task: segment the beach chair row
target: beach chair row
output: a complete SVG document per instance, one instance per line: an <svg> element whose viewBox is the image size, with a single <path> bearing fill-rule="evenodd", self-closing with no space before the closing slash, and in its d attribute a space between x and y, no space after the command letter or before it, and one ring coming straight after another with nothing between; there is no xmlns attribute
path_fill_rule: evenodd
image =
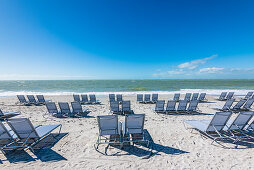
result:
<svg viewBox="0 0 254 170"><path fill-rule="evenodd" d="M82 95L77 94L73 94L74 101L76 102L80 102L82 104L98 104L100 103L99 100L97 100L95 95L94 94L90 94L89 96L89 100L88 97L88 95L86 94L80 94Z"/></svg>
<svg viewBox="0 0 254 170"><path fill-rule="evenodd" d="M20 112L3 112L0 108L0 118L1 120L4 119L12 117L19 115L20 115Z"/></svg>
<svg viewBox="0 0 254 170"><path fill-rule="evenodd" d="M165 100L160 100L158 101L157 102L154 111L157 113L190 113L194 113L201 112L198 109L198 105L199 101L197 100L190 101L189 105L187 100L180 100L178 105L176 108L176 103L178 103L174 100L171 100L167 102L166 109L165 106Z"/></svg>
<svg viewBox="0 0 254 170"><path fill-rule="evenodd" d="M97 118L99 129L99 133L98 138L96 144L96 149L98 149L99 145L102 144L122 144L128 142L128 143L133 142L143 142L147 143L147 147L149 145L149 141L146 137L144 133L144 126L145 114L132 114L128 115L125 115L125 120L122 122L119 121L117 115L113 115L97 116ZM106 149L105 152L106 154Z"/></svg>
<svg viewBox="0 0 254 170"><path fill-rule="evenodd" d="M233 104L235 100L236 99L231 99L226 101L224 105L222 107L218 106L211 107L214 109L222 111L232 111L237 112L242 111L246 111L250 110L252 105L253 105L254 101L254 99L251 98L247 100L243 99L239 101L233 106Z"/></svg>
<svg viewBox="0 0 254 170"><path fill-rule="evenodd" d="M56 117L73 116L86 116L88 113L88 109L83 109L80 102L71 102L71 109L68 102L59 102L58 105L60 110L59 111L55 103L56 102L47 102L46 105L48 112L52 114L52 115Z"/></svg>
<svg viewBox="0 0 254 170"><path fill-rule="evenodd" d="M115 101L111 101L110 104L110 111L114 114L129 114L134 112L131 109L131 105L130 101L121 101L123 102Z"/></svg>
<svg viewBox="0 0 254 170"><path fill-rule="evenodd" d="M44 105L45 103L51 101L49 100L45 100L44 96L42 95L36 95L36 99L34 95L27 95L27 100L24 95L17 95L17 97L19 101L20 104L27 105Z"/></svg>
<svg viewBox="0 0 254 170"><path fill-rule="evenodd" d="M232 113L232 112L228 111L230 112L217 112L211 120L185 120L184 123L188 125L193 129L195 129L202 133L201 134L205 135L213 140L212 143L214 142L218 142L220 140L233 140L233 143L235 143L243 138L251 138L253 139L254 126L254 122L252 119L254 115L254 111L246 111L238 113L238 114L235 119L231 119Z"/></svg>
<svg viewBox="0 0 254 170"><path fill-rule="evenodd" d="M122 94L115 94L117 95L113 94L109 94L109 102L114 102L115 101L122 102L123 100Z"/></svg>
<svg viewBox="0 0 254 170"><path fill-rule="evenodd" d="M137 102L146 104L149 103L156 103L158 99L158 94L151 94L153 95L149 94L143 94L145 95L141 94L137 94Z"/></svg>
<svg viewBox="0 0 254 170"><path fill-rule="evenodd" d="M11 119L6 119L5 122L0 122L0 140L2 141L0 147L1 151L5 153L6 149L7 150L26 149L27 148L31 149L34 153L33 146L34 146L39 142L47 137L54 134L50 133L56 129L59 128L59 134L61 130L61 124L47 125L33 125L29 119L27 118L13 118Z"/></svg>
<svg viewBox="0 0 254 170"><path fill-rule="evenodd" d="M219 97L218 100L221 101L229 100L233 98L234 94L234 92L227 92L229 93L225 92L222 92Z"/></svg>
<svg viewBox="0 0 254 170"><path fill-rule="evenodd" d="M184 100L189 101L193 101L197 100L201 102L207 101L206 100L206 93L200 93L200 96L199 93L192 93L194 94L190 93L186 93L183 99ZM173 99L173 100L178 102L179 100L180 102L180 93L175 93Z"/></svg>

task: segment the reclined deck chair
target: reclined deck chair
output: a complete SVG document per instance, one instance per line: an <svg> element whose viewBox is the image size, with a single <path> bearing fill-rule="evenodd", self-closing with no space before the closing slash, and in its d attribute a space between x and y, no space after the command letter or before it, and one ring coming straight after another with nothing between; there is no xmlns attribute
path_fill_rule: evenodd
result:
<svg viewBox="0 0 254 170"><path fill-rule="evenodd" d="M90 94L89 96L90 100L89 103L92 104L99 104L99 102L100 101L96 100L96 96L94 94Z"/></svg>
<svg viewBox="0 0 254 170"><path fill-rule="evenodd" d="M81 96L77 94L73 94L74 103L75 102L81 102L80 97Z"/></svg>
<svg viewBox="0 0 254 170"><path fill-rule="evenodd" d="M233 98L234 92L229 92L227 96L226 95L226 100L229 100Z"/></svg>
<svg viewBox="0 0 254 170"><path fill-rule="evenodd" d="M75 113L73 113L69 106L68 102L60 102L58 103L60 110L60 112L63 114L65 114L69 116L75 116Z"/></svg>
<svg viewBox="0 0 254 170"><path fill-rule="evenodd" d="M248 92L244 98L242 98L246 100L250 98L251 98L254 92Z"/></svg>
<svg viewBox="0 0 254 170"><path fill-rule="evenodd" d="M116 101L115 98L115 94L109 94L109 102Z"/></svg>
<svg viewBox="0 0 254 170"><path fill-rule="evenodd" d="M219 101L223 101L227 99L226 98L227 92L222 92L219 97L218 99Z"/></svg>
<svg viewBox="0 0 254 170"><path fill-rule="evenodd" d="M232 112L217 112L211 120L185 120L184 123L189 125L194 129L198 130L200 132L213 140L212 143L215 142L217 142L217 140L230 139L231 137L232 136L225 135L223 129L226 125L232 114Z"/></svg>
<svg viewBox="0 0 254 170"><path fill-rule="evenodd" d="M156 103L158 100L158 94L152 94L152 103Z"/></svg>
<svg viewBox="0 0 254 170"><path fill-rule="evenodd" d="M198 102L200 101L197 100L192 100L192 102L191 100L187 109L187 113L197 113L198 112L198 108L197 105L198 107Z"/></svg>
<svg viewBox="0 0 254 170"><path fill-rule="evenodd" d="M121 124L122 123L118 122L118 118L117 115L106 115L104 116L97 116L97 119L99 130L98 138L95 146L96 150L97 150L100 144L119 144L122 142L121 137ZM106 154L106 149L105 152Z"/></svg>
<svg viewBox="0 0 254 170"><path fill-rule="evenodd" d="M176 108L175 105L176 107L176 102L178 101L175 100L171 100L173 101L168 101L167 104L165 111L167 114L170 113L175 113L176 112Z"/></svg>
<svg viewBox="0 0 254 170"><path fill-rule="evenodd" d="M118 101L113 101L111 102L110 103L110 109L113 114L122 114L122 111L120 110L119 103Z"/></svg>
<svg viewBox="0 0 254 170"><path fill-rule="evenodd" d="M158 100L155 107L154 111L157 113L164 113L165 109L164 111L165 100Z"/></svg>
<svg viewBox="0 0 254 170"><path fill-rule="evenodd" d="M53 102L47 102L46 105L46 107L49 113L50 113L54 116L58 117L62 117L64 115L60 112L59 111L57 108L56 104Z"/></svg>
<svg viewBox="0 0 254 170"><path fill-rule="evenodd" d="M50 100L45 100L44 96L42 95L36 95L37 99L40 104L46 104L46 102L50 102Z"/></svg>
<svg viewBox="0 0 254 170"><path fill-rule="evenodd" d="M250 110L252 105L254 101L254 99L251 99L247 100L243 107L242 106L241 110L246 111Z"/></svg>
<svg viewBox="0 0 254 170"><path fill-rule="evenodd" d="M80 103L81 102L71 102L72 110L74 114L83 115L83 114L87 115L88 111L88 109L82 109L82 107Z"/></svg>
<svg viewBox="0 0 254 170"><path fill-rule="evenodd" d="M181 100L180 99L179 104L177 108L177 112L180 113L186 112L187 110L186 111L188 101L186 100Z"/></svg>
<svg viewBox="0 0 254 170"><path fill-rule="evenodd" d="M137 94L137 102L142 103L144 102L143 98L143 94Z"/></svg>
<svg viewBox="0 0 254 170"><path fill-rule="evenodd" d="M222 106L216 106L212 107L213 109L223 111L227 111L231 110L231 107L233 103L235 100L236 99L229 99L231 100L227 100L225 104L223 105L225 106L220 107Z"/></svg>
<svg viewBox="0 0 254 170"><path fill-rule="evenodd" d="M123 101L122 96L121 94L117 94L116 97L117 101L121 103Z"/></svg>
<svg viewBox="0 0 254 170"><path fill-rule="evenodd" d="M180 93L175 93L173 99L174 101L178 102L180 99Z"/></svg>
<svg viewBox="0 0 254 170"><path fill-rule="evenodd" d="M30 103L26 100L24 95L17 95L17 97L19 101L19 103L27 106L31 105L31 103Z"/></svg>
<svg viewBox="0 0 254 170"><path fill-rule="evenodd" d="M232 111L240 111L241 109L241 108L246 101L246 100L243 99L241 100L237 103L236 103L234 107L233 105Z"/></svg>
<svg viewBox="0 0 254 170"><path fill-rule="evenodd" d="M198 99L200 103L201 102L207 101L206 97L205 99L206 93L201 93Z"/></svg>
<svg viewBox="0 0 254 170"><path fill-rule="evenodd" d="M34 152L33 148L36 144L50 135L54 135L50 133L59 127L59 134L61 130L61 124L49 125L33 125L28 118L15 118L11 119L7 119L7 123L15 134L19 140L18 143L21 144L15 147L22 148L28 148L32 150ZM16 146L12 146L13 148Z"/></svg>
<svg viewBox="0 0 254 170"><path fill-rule="evenodd" d="M0 119L3 119L12 117L16 116L20 114L20 112L2 112L1 108L0 111Z"/></svg>
<svg viewBox="0 0 254 170"><path fill-rule="evenodd" d="M191 101L198 100L199 93L193 93L191 100Z"/></svg>
<svg viewBox="0 0 254 170"><path fill-rule="evenodd" d="M84 104L88 104L89 103L87 94L81 94L81 103Z"/></svg>
<svg viewBox="0 0 254 170"><path fill-rule="evenodd" d="M130 101L122 101L122 112L125 113L131 113L134 111L131 110L131 106Z"/></svg>
<svg viewBox="0 0 254 170"><path fill-rule="evenodd" d="M8 147L11 147L13 143L15 143L17 137L13 132L13 131L7 129L3 123L1 121L0 124L0 150L4 153L5 153L4 150L4 149L8 149Z"/></svg>
<svg viewBox="0 0 254 170"><path fill-rule="evenodd" d="M29 103L36 105L39 105L40 103L36 101L35 97L33 96L35 95L27 95L27 96Z"/></svg>
<svg viewBox="0 0 254 170"><path fill-rule="evenodd" d="M146 142L147 144L147 148L149 145L149 141L150 140L146 139L144 132L144 128L145 114L133 114L129 115L126 115L125 118L125 122L122 123L123 142L123 143L128 142L132 142L133 144L137 142Z"/></svg>
<svg viewBox="0 0 254 170"><path fill-rule="evenodd" d="M144 103L150 103L151 102L150 97L151 99L151 95L149 94L145 94L144 99Z"/></svg>
<svg viewBox="0 0 254 170"><path fill-rule="evenodd" d="M192 93L191 95L191 93L186 93L184 100L188 101L189 102L191 98Z"/></svg>

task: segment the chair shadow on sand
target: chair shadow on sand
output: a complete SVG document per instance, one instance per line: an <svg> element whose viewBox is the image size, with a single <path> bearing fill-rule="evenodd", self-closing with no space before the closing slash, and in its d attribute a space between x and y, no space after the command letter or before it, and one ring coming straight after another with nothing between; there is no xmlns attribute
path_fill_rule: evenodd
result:
<svg viewBox="0 0 254 170"><path fill-rule="evenodd" d="M8 161L11 163L25 162L25 163L34 161L39 160L43 162L55 162L59 161L68 160L53 150L51 148L60 140L67 135L69 134L67 133L61 133L58 135L52 134L56 136L54 138L52 135L51 135L41 141L33 147L34 151L33 153L28 150L23 150L7 151L4 155L6 158L6 160L1 160L0 163L3 163L3 161Z"/></svg>
<svg viewBox="0 0 254 170"><path fill-rule="evenodd" d="M121 149L119 146L115 145L109 145L115 148L119 149L126 152L127 153L122 153L118 152L111 155L111 156L130 155L134 155L138 157L142 157L143 159L147 159L151 157L156 155L160 155L160 152L170 155L178 155L188 153L190 153L182 150L159 144L154 143L154 142L151 136L147 130L145 128L144 132L146 137L150 142L148 147L147 144L143 143L137 143L137 141L134 145L130 145L130 143L126 143Z"/></svg>

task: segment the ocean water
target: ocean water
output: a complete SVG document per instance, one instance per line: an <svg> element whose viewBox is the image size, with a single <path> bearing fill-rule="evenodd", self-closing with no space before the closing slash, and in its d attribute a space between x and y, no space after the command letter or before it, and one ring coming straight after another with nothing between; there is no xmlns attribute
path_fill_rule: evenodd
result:
<svg viewBox="0 0 254 170"><path fill-rule="evenodd" d="M208 94L219 94L223 91L233 91L239 95L244 95L249 91L254 90L254 79L162 79L164 80L159 79L155 80L47 80L5 81L0 81L0 96L13 96L19 94L34 94L57 95L67 95L75 93L94 93L100 95L105 95L112 92L126 94L147 93L156 92L160 94L169 94L178 92L182 93L191 92L205 92Z"/></svg>

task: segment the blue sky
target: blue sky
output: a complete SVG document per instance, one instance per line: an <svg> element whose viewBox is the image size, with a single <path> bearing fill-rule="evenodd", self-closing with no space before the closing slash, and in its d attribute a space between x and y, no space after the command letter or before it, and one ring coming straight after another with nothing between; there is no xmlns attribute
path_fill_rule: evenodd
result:
<svg viewBox="0 0 254 170"><path fill-rule="evenodd" d="M23 79L143 79L166 78L254 78L254 1L249 0L241 1L230 0L226 1L180 0L168 1L134 0L123 1L115 0L74 0L70 1L60 0L0 0L0 7L0 80Z"/></svg>

